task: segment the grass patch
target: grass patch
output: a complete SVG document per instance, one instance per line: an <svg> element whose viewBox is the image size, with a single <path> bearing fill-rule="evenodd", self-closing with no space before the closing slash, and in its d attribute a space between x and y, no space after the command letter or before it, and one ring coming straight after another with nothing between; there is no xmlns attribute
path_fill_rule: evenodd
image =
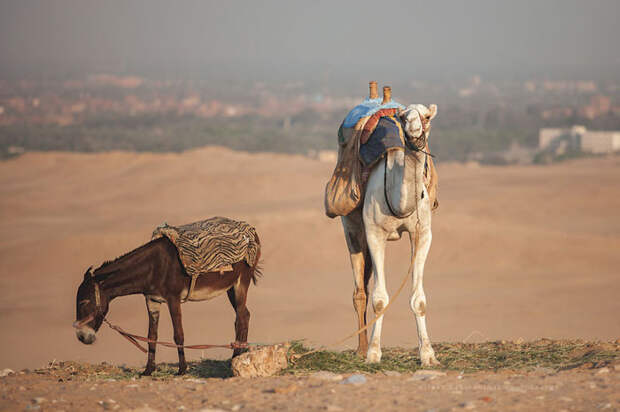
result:
<svg viewBox="0 0 620 412"><path fill-rule="evenodd" d="M587 342L579 340L554 340L543 339L532 342L518 343L513 342L455 343L437 343L433 345L438 359L441 363L440 370L454 370L467 372L513 370L532 370L538 368L549 368L557 371L578 368L597 368L616 363L620 360L620 342ZM421 368L419 355L417 349L392 348L383 348L382 362L375 364L367 364L353 351L320 351L301 358L280 373L285 374L302 375L322 370L337 373L378 373L386 371L409 373ZM102 379L126 380L139 377L142 369L112 365L105 363L95 365L73 362L53 362L47 367L33 371L34 373L51 376L61 382L69 380ZM199 361L189 362L187 376L195 378L227 378L232 376L230 360L216 360L204 359ZM177 371L177 364L158 364L157 369L151 376L155 379L173 379ZM292 342L289 354L300 354L310 350L300 342Z"/></svg>
<svg viewBox="0 0 620 412"><path fill-rule="evenodd" d="M497 371L502 369L519 370L532 370L536 368L550 368L556 370L563 370L584 367L588 368L601 367L620 359L620 344L606 342L556 341L542 339L537 341L518 344L511 342L492 342L465 344L461 343L437 343L433 345L441 366L435 369L471 372L482 371ZM284 374L300 374L322 370L338 373L348 373L359 372L374 373L386 371L411 372L421 368L419 355L417 350L398 348L385 348L382 352L382 361L376 364L367 364L352 351L335 352L331 351L320 351L302 358L285 370ZM291 347L292 353L305 353L308 349L296 341Z"/></svg>

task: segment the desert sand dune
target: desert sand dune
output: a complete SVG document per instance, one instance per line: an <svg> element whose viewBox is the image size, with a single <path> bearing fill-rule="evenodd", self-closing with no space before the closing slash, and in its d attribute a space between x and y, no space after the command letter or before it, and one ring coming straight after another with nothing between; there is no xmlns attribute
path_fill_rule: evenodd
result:
<svg viewBox="0 0 620 412"><path fill-rule="evenodd" d="M313 344L325 344L354 330L356 324L351 300L352 276L340 222L324 217L322 204L323 188L333 166L300 156L240 153L221 148L207 148L179 154L104 153L100 154L32 153L0 163L0 217L3 235L0 244L0 366L15 369L40 366L52 359L141 364L146 358L114 332L103 326L93 347L79 344L71 326L75 316L75 292L86 268L122 254L148 241L153 228L161 223L180 224L216 215L246 220L257 228L263 244L264 276L249 292L249 308L252 314L249 339L260 343L306 338ZM440 163L440 207L433 219L434 238L425 272L429 328L433 341L556 338L616 339L620 333L620 158L579 160L546 167L469 167ZM186 343L226 343L233 339L234 312L224 296L208 302L183 305ZM383 345L417 346L414 320L408 306L408 295L400 296L385 317ZM114 300L108 318L131 332L146 333L146 309L141 295ZM393 294L408 266L409 240L390 243L387 262L388 287ZM206 356L227 357L229 351L189 352L190 359ZM172 333L167 315L160 322L160 338L168 340ZM159 349L158 360L176 361L175 350ZM343 347L355 347L353 339Z"/></svg>

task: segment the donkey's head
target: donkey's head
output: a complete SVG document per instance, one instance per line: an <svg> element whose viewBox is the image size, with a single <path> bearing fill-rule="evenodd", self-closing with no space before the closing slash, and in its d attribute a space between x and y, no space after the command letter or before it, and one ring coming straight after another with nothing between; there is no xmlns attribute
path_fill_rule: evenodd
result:
<svg viewBox="0 0 620 412"><path fill-rule="evenodd" d="M437 115L437 105L432 104L427 107L421 104L412 104L400 112L399 114L405 125L405 131L409 139L413 142L417 142L416 146L423 147L426 143L431 126L431 120Z"/></svg>
<svg viewBox="0 0 620 412"><path fill-rule="evenodd" d="M101 293L100 286L91 270L91 266L84 275L83 281L78 288L76 299L76 321L74 325L77 337L83 344L92 344L96 338L96 334L102 323L108 310L108 299Z"/></svg>

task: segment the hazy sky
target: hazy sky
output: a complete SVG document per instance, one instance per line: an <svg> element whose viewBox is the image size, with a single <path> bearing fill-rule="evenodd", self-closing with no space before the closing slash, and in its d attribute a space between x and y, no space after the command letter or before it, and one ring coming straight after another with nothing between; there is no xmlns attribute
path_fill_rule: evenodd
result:
<svg viewBox="0 0 620 412"><path fill-rule="evenodd" d="M543 72L552 68L577 72L596 69L613 73L620 69L620 1L523 1L320 1L202 1L22 0L0 1L0 67L3 73L28 72L59 73L111 71L167 73L220 74L229 72L234 74L349 73L385 76L418 72L426 74L453 73L477 71L519 73L523 71Z"/></svg>

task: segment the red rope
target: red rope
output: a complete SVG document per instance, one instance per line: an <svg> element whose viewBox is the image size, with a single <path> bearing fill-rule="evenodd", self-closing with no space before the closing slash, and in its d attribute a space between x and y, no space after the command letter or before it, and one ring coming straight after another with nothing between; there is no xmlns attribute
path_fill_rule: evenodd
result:
<svg viewBox="0 0 620 412"><path fill-rule="evenodd" d="M116 331L128 340L144 353L148 351L138 341L160 345L173 348L196 349L226 348L229 349L240 349L247 348L250 344L243 342L232 342L228 344L211 344L189 345L179 345L175 343L162 341L154 341L142 336L129 333L118 326L112 324L106 319L103 321L112 329Z"/></svg>

